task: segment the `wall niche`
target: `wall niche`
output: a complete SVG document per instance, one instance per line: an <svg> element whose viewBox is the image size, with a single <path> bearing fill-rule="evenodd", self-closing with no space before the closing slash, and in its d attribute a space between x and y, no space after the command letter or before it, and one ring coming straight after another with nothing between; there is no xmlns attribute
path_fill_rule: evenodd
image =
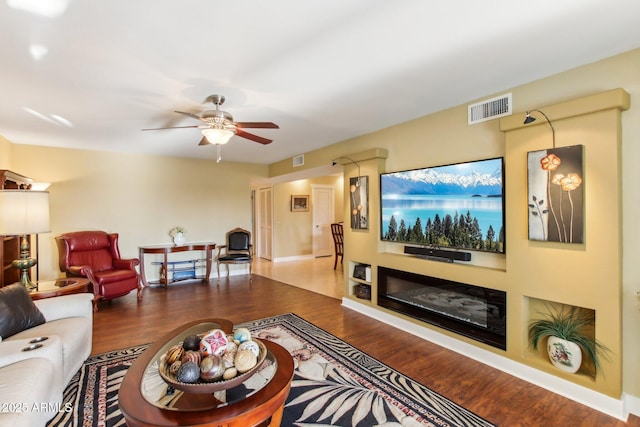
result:
<svg viewBox="0 0 640 427"><path fill-rule="evenodd" d="M561 344L550 344L548 338L539 339L537 350L532 349L529 328L532 322L540 320L550 321L559 320L568 320L572 316L583 316L583 319L590 319L588 323L578 329L580 333L590 340L596 340L596 312L592 309L529 297L525 297L525 306L528 306L528 320L524 334L528 337L529 352L536 364L540 364L555 373L562 375L571 368L570 358L574 350L569 350ZM593 362L582 352L582 362L576 365L577 371L574 375L580 375L595 381L596 371ZM555 368L550 358L549 351L553 352L557 364L565 365L567 368ZM599 359L608 358L608 352L603 352Z"/></svg>

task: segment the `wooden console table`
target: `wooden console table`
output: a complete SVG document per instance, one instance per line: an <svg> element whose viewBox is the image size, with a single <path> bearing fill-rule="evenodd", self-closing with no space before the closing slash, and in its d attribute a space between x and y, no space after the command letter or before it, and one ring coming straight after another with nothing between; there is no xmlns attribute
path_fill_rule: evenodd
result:
<svg viewBox="0 0 640 427"><path fill-rule="evenodd" d="M211 272L213 254L216 244L212 242L204 242L202 243L186 243L182 245L169 244L165 245L157 245L143 246L139 247L140 273L141 279L144 286L149 286L145 273L145 263L144 258L145 254L162 254L163 258L161 264L161 271L165 272L161 275L160 282L166 288L171 281L168 276L170 262L168 254L191 251L205 251L205 275L202 279L203 282L208 283Z"/></svg>

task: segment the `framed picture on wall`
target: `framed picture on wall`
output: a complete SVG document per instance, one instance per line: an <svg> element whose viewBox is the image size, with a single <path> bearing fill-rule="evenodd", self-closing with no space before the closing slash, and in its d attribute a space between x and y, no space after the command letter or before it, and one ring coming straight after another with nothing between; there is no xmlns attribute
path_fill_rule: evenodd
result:
<svg viewBox="0 0 640 427"><path fill-rule="evenodd" d="M309 195L291 195L291 212L305 212L309 210Z"/></svg>
<svg viewBox="0 0 640 427"><path fill-rule="evenodd" d="M584 243L584 196L583 145L577 145L530 152L528 154L528 184L529 240L535 240L569 243Z"/></svg>
<svg viewBox="0 0 640 427"><path fill-rule="evenodd" d="M350 178L350 201L351 223L351 229L368 229L368 177L365 176Z"/></svg>

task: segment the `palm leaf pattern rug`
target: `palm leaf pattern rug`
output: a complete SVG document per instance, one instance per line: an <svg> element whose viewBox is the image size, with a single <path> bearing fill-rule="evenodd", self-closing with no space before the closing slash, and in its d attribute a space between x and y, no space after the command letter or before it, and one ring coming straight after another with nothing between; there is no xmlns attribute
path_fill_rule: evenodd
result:
<svg viewBox="0 0 640 427"><path fill-rule="evenodd" d="M384 426L438 426L489 427L491 423L382 363L294 314L290 313L236 325L249 328L254 336L276 342L286 348L294 358L295 370L290 393L285 405L282 426L357 426L361 427ZM75 410L60 413L48 423L48 427L77 426L126 426L117 402L117 392L127 369L148 346L143 345L90 357L68 385L64 398Z"/></svg>

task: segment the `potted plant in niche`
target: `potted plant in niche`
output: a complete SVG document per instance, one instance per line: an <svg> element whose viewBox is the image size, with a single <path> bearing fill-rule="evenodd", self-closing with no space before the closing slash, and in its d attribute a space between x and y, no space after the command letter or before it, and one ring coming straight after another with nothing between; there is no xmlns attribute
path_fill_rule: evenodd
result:
<svg viewBox="0 0 640 427"><path fill-rule="evenodd" d="M179 246L184 244L186 240L186 238L185 234L186 230L182 227L180 226L176 226L169 231L169 235L173 238L174 243Z"/></svg>
<svg viewBox="0 0 640 427"><path fill-rule="evenodd" d="M592 363L595 376L600 368L600 357L608 358L609 349L585 332L593 326L595 321L595 315L593 311L573 306L547 307L547 312L543 318L534 320L529 324L528 332L529 342L532 348L537 350L539 345L547 338L547 350L552 364L563 371L574 373L579 370L583 357Z"/></svg>

